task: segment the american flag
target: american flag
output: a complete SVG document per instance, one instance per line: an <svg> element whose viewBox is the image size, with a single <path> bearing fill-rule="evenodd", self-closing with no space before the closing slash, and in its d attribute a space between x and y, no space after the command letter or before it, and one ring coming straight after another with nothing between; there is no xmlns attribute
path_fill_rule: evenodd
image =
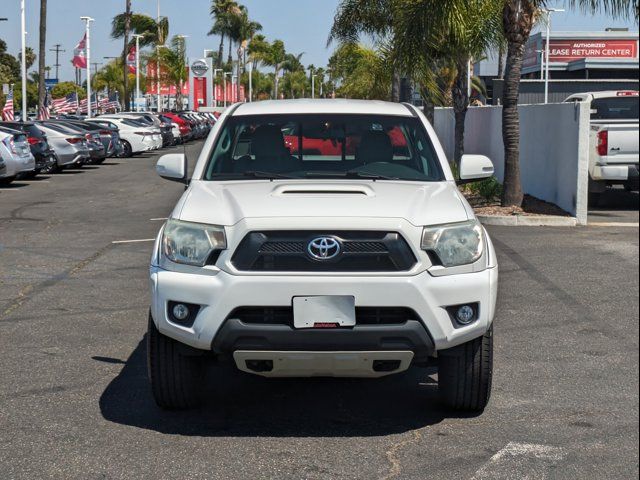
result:
<svg viewBox="0 0 640 480"><path fill-rule="evenodd" d="M43 102L39 107L38 116L38 120L48 120L50 117L50 94L48 90L45 91L45 96Z"/></svg>
<svg viewBox="0 0 640 480"><path fill-rule="evenodd" d="M78 108L78 103L77 94L74 92L65 97L58 99L54 99L52 102L52 109L59 114L70 113L75 113Z"/></svg>
<svg viewBox="0 0 640 480"><path fill-rule="evenodd" d="M84 114L88 113L88 101L85 97L85 99L81 100L79 104L80 113L84 113ZM96 111L98 107L98 103L95 94L93 94L92 97L91 106L92 112Z"/></svg>
<svg viewBox="0 0 640 480"><path fill-rule="evenodd" d="M99 101L99 106L103 111L112 110L117 110L120 106L118 98L118 92L115 92L104 98Z"/></svg>
<svg viewBox="0 0 640 480"><path fill-rule="evenodd" d="M3 120L8 121L14 121L14 116L13 93L13 89L11 89L6 99L5 104L2 111L2 116Z"/></svg>

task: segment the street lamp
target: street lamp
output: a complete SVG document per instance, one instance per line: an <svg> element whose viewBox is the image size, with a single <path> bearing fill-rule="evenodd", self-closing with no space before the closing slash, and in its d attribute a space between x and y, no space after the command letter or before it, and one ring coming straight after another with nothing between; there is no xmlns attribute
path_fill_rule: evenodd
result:
<svg viewBox="0 0 640 480"><path fill-rule="evenodd" d="M545 55L545 50L543 49L537 49L536 51L540 56L540 79L542 80L544 79L544 75Z"/></svg>
<svg viewBox="0 0 640 480"><path fill-rule="evenodd" d="M564 9L554 8L546 8L545 10L547 14L546 31L545 63L545 104L549 103L548 102L549 84L549 74L550 52L550 42L551 20L551 14L557 12L564 12Z"/></svg>
<svg viewBox="0 0 640 480"><path fill-rule="evenodd" d="M27 86L26 51L26 37L27 33L26 31L25 8L25 0L21 0L21 76L22 80L21 84L22 90L22 118L23 122L27 122Z"/></svg>
<svg viewBox="0 0 640 480"><path fill-rule="evenodd" d="M234 99L235 102L239 102L239 88L238 75L233 74L231 83L232 89L232 95ZM235 95L233 95L234 91L234 84L235 86Z"/></svg>
<svg viewBox="0 0 640 480"><path fill-rule="evenodd" d="M135 57L136 79L136 90L135 101L136 111L140 112L139 98L140 100L140 77L139 66L140 68L139 61L139 40L144 37L144 34L134 34L136 49Z"/></svg>
<svg viewBox="0 0 640 480"><path fill-rule="evenodd" d="M215 81L217 77L217 73L220 72L225 72L223 71L225 70L216 68L216 69L213 70L213 81L215 84ZM215 104L216 108L218 106L218 102L216 93L215 88L216 88L215 85L214 83L214 93ZM223 75L223 82L224 80L224 73Z"/></svg>
<svg viewBox="0 0 640 480"><path fill-rule="evenodd" d="M90 64L91 66L90 57L90 24L95 20L92 18L87 16L83 16L79 18L85 22L86 40L86 64L87 86L87 117L91 118L92 114L91 95L91 75Z"/></svg>
<svg viewBox="0 0 640 480"><path fill-rule="evenodd" d="M224 93L223 91L224 97L224 106L226 109L227 105L227 84L226 77L229 76L233 76L233 72L225 72L223 73Z"/></svg>

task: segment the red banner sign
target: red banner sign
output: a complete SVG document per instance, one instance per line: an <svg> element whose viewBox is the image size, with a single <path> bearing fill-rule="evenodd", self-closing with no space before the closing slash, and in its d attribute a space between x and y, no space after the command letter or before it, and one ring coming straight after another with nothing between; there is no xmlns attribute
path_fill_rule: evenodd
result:
<svg viewBox="0 0 640 480"><path fill-rule="evenodd" d="M555 62L566 63L581 59L634 59L638 57L638 44L637 40L627 39L607 40L601 39L581 39L555 40L551 39L549 47L551 63ZM540 55L536 50L545 50L545 45L544 40L540 43L534 42L530 42L527 46L524 57L523 66L528 67L540 64Z"/></svg>

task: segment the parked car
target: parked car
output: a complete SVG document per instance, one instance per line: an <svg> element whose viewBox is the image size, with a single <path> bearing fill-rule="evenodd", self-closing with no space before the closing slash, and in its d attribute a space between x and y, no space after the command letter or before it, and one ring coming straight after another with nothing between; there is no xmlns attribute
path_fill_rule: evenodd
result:
<svg viewBox="0 0 640 480"><path fill-rule="evenodd" d="M99 119L107 120L115 124L118 128L124 151L122 156L129 157L134 154L158 149L162 147L162 138L159 130L155 127L150 127L133 119L108 116L100 116Z"/></svg>
<svg viewBox="0 0 640 480"><path fill-rule="evenodd" d="M347 100L284 100L239 104L229 108L221 119L223 123L201 154L191 179L184 154L163 155L156 165L160 176L188 185L185 192L156 238L150 269L151 304L147 340L148 364L152 391L158 406L183 409L199 403L204 369L209 359L229 359L240 371L270 377L340 376L351 377L379 377L405 371L411 365L437 367L440 396L449 407L479 412L487 405L491 388L493 340L492 324L496 303L498 267L491 239L458 189L442 147L422 111L409 104ZM463 155L458 171L461 184L492 176L492 162L482 155ZM305 155L304 139L359 144L353 153ZM306 133L295 155L285 146L284 131L292 127ZM403 135L405 148L395 151L391 135L395 131Z"/></svg>
<svg viewBox="0 0 640 480"><path fill-rule="evenodd" d="M111 140L111 144L113 145L113 149L109 149L109 153L108 156L113 157L119 157L123 155L124 151L123 145L121 140L118 126L114 123L106 119L94 118L86 119L85 122L103 127L103 129L107 129L110 130Z"/></svg>
<svg viewBox="0 0 640 480"><path fill-rule="evenodd" d="M36 166L35 170L26 174L26 177L32 178L42 171L47 171L55 162L54 153L49 144L46 136L38 127L35 123L29 122L0 122L0 125L16 130L24 132L27 136L27 140L30 146L31 152L35 158Z"/></svg>
<svg viewBox="0 0 640 480"><path fill-rule="evenodd" d="M117 131L109 127L102 126L91 122L91 120L86 120L82 121L76 120L67 120L63 122L88 130L94 136L97 134L104 149L105 157L94 163L102 163L106 157L110 157L115 155L119 138Z"/></svg>
<svg viewBox="0 0 640 480"><path fill-rule="evenodd" d="M47 136L50 145L54 152L55 164L43 170L43 173L56 173L65 168L69 168L82 165L90 160L90 151L85 137L81 134L72 132L65 128L61 125L48 123L39 122L38 126Z"/></svg>
<svg viewBox="0 0 640 480"><path fill-rule="evenodd" d="M628 191L638 191L639 187L640 156L639 137L639 108L640 100L638 91L604 91L575 94L567 98L564 102L590 102L591 118L589 164L589 205L598 205L601 194L605 192L608 186L621 185Z"/></svg>
<svg viewBox="0 0 640 480"><path fill-rule="evenodd" d="M174 123L178 126L180 137L180 142L182 143L187 142L193 139L193 132L190 123L186 120L180 117L176 114L171 112L163 112L162 115L170 119Z"/></svg>
<svg viewBox="0 0 640 480"><path fill-rule="evenodd" d="M175 140L170 122L164 121L158 114L147 112L120 112L115 114L109 114L101 116L100 118L111 117L135 120L143 124L148 127L153 127L158 128L162 136L162 147L170 146L175 144Z"/></svg>
<svg viewBox="0 0 640 480"><path fill-rule="evenodd" d="M80 122L75 120L50 120L50 122L55 122L71 130L84 135L90 152L90 160L86 163L98 164L102 163L107 157L107 152L101 136L101 129L92 124L88 124L84 122Z"/></svg>
<svg viewBox="0 0 640 480"><path fill-rule="evenodd" d="M3 160L5 165L4 173L0 173L0 185L7 185L14 181L20 174L30 176L36 167L35 159L30 150L29 144L27 140L27 136L24 132L0 126L0 156Z"/></svg>

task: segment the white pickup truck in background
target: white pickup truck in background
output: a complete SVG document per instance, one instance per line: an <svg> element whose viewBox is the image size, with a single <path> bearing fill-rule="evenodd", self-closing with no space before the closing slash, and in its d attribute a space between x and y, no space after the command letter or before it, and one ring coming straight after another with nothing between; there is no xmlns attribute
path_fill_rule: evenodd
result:
<svg viewBox="0 0 640 480"><path fill-rule="evenodd" d="M596 205L599 201L601 194L605 192L608 186L615 185L623 185L627 191L637 191L639 187L639 106L640 100L639 91L606 91L574 94L567 98L564 102L590 102L591 108L590 148L589 163L589 205Z"/></svg>

